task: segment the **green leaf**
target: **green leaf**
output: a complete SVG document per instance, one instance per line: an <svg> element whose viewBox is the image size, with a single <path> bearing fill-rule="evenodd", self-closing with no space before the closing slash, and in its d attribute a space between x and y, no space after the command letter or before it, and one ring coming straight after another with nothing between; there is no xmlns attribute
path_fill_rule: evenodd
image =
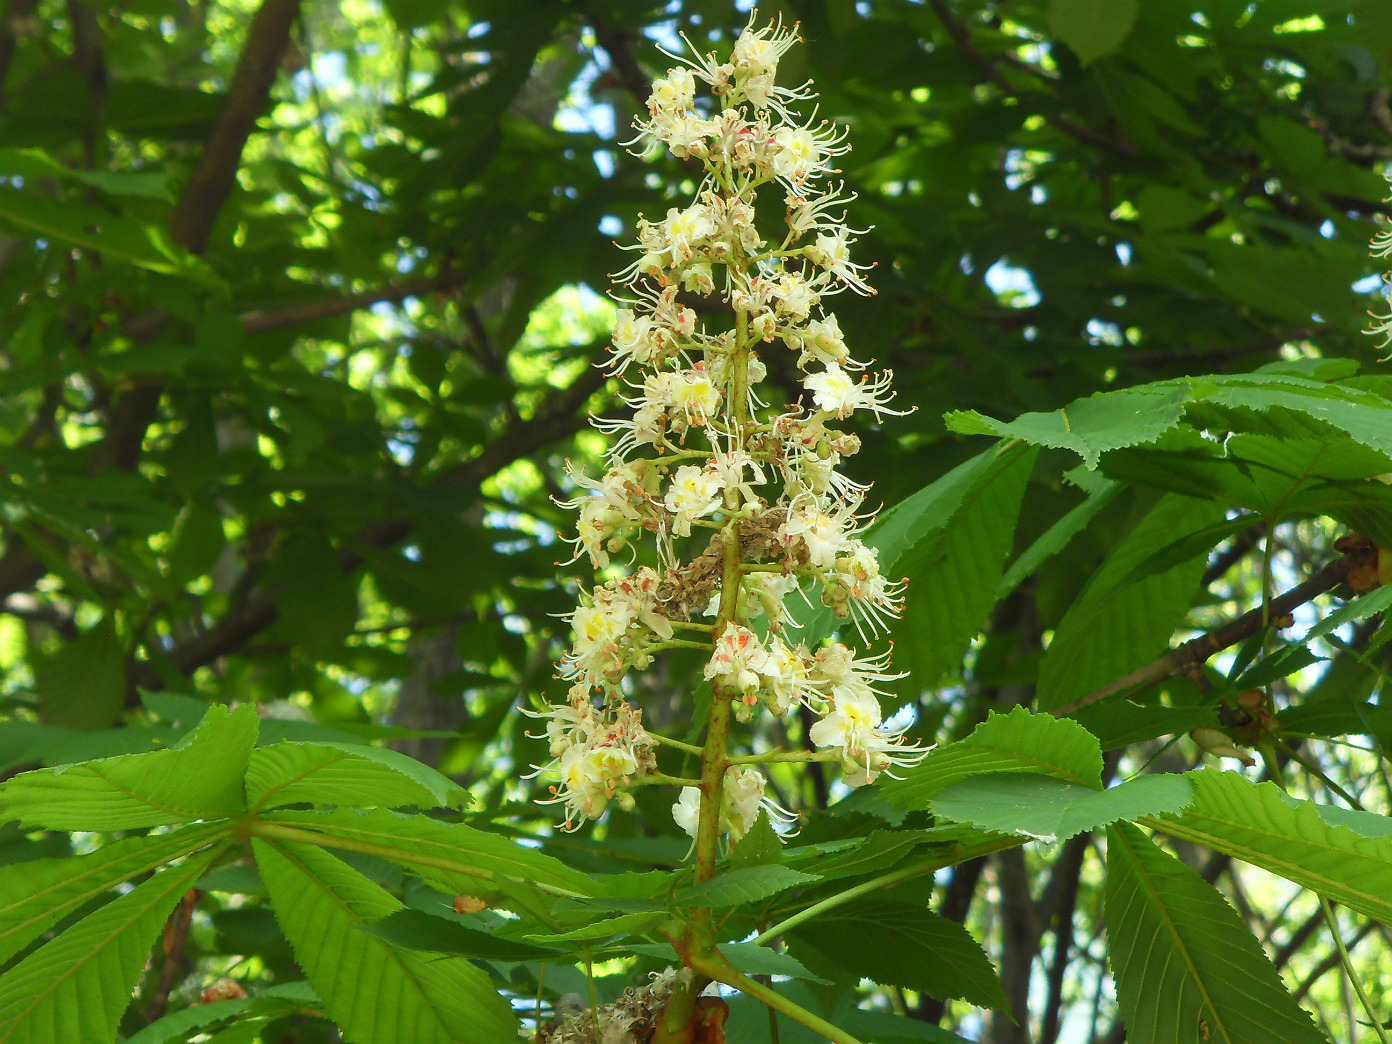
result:
<svg viewBox="0 0 1392 1044"><path fill-rule="evenodd" d="M323 850L309 845L253 840L258 866L269 890L276 916L309 982L348 1041L358 1044L376 1044L383 1041L410 1041L417 1044L489 1044L516 1038L518 1024L507 1001L494 990L487 975L459 957L425 957L402 951L360 928L402 908L402 904L373 882Z"/></svg>
<svg viewBox="0 0 1392 1044"><path fill-rule="evenodd" d="M0 188L0 223L47 240L97 251L110 260L124 261L153 272L183 276L211 288L220 284L207 266L175 245L163 229L89 205L48 199L33 192Z"/></svg>
<svg viewBox="0 0 1392 1044"><path fill-rule="evenodd" d="M1074 51L1082 65L1086 67L1098 58L1114 53L1129 34L1139 9L1138 0L1051 0L1047 13L1050 30Z"/></svg>
<svg viewBox="0 0 1392 1044"><path fill-rule="evenodd" d="M820 880L818 875L800 872L778 864L765 864L746 868L729 870L707 881L678 892L673 900L674 904L723 908L753 903L788 889Z"/></svg>
<svg viewBox="0 0 1392 1044"><path fill-rule="evenodd" d="M795 955L805 947L812 950L825 961L846 970L849 978L868 977L879 984L904 986L923 991L939 999L960 998L984 1008L1006 1009L1005 993L985 953L964 926L934 914L925 907L889 900L870 900L837 907L791 933L788 939Z"/></svg>
<svg viewBox="0 0 1392 1044"><path fill-rule="evenodd" d="M889 1012L853 1009L842 1019L842 1024L847 1031L864 1041L873 1041L877 1044L974 1044L967 1039L940 1027L917 1019L893 1014Z"/></svg>
<svg viewBox="0 0 1392 1044"><path fill-rule="evenodd" d="M1359 621L1387 610L1392 604L1392 585L1385 585L1358 597L1331 613L1310 629L1300 640L1301 645L1308 645L1311 641L1329 634L1348 623Z"/></svg>
<svg viewBox="0 0 1392 1044"><path fill-rule="evenodd" d="M1119 483L1107 480L1089 493L1086 500L1069 511L1040 536L1014 560L997 586L994 599L1001 601L1050 558L1066 547L1073 537L1083 530L1100 511L1114 500L1124 487Z"/></svg>
<svg viewBox="0 0 1392 1044"><path fill-rule="evenodd" d="M1060 622L1039 670L1038 705L1043 711L1060 707L1152 660L1166 649L1171 635L1188 610L1207 561L1201 553L1164 571L1130 583L1125 580L1157 549L1206 527L1223 516L1223 505L1167 494L1115 547Z"/></svg>
<svg viewBox="0 0 1392 1044"><path fill-rule="evenodd" d="M1018 444L1002 446L998 455L966 488L959 504L944 527L931 536L920 540L895 561L893 575L903 574L909 580L902 621L895 628L900 640L896 648L895 667L910 672L914 687L925 690L958 661L996 603L996 589L1012 543L1024 492L1037 455L1035 449Z"/></svg>
<svg viewBox="0 0 1392 1044"><path fill-rule="evenodd" d="M114 1040L118 1022L129 1003L152 946L173 909L210 863L215 853L206 853L158 874L74 924L0 976L0 1044L50 1044L67 1041L97 1044Z"/></svg>
<svg viewBox="0 0 1392 1044"><path fill-rule="evenodd" d="M261 989L253 996L236 999L197 1004L166 1015L147 1025L126 1039L124 1044L164 1044L186 1038L190 1031L203 1029L228 1018L261 1022L269 1019L286 1017L320 1006L320 1001L304 982L297 982Z"/></svg>
<svg viewBox="0 0 1392 1044"><path fill-rule="evenodd" d="M511 884L540 885L578 896L592 895L595 888L589 877L551 857L500 836L469 827L384 810L352 811L343 809L323 812L279 811L263 815L263 819L319 832L331 837L375 846L375 853L398 864L449 894L482 894L499 890L514 894Z"/></svg>
<svg viewBox="0 0 1392 1044"><path fill-rule="evenodd" d="M1099 790L1050 776L1013 773L975 777L955 784L941 791L929 806L935 815L990 831L1020 834L1051 842L1064 840L1119 820L1131 821L1144 816L1177 813L1192 801L1192 786L1183 775L1159 774L1138 776L1115 787Z"/></svg>
<svg viewBox="0 0 1392 1044"><path fill-rule="evenodd" d="M108 625L97 625L62 645L49 654L34 658L35 685L44 722L56 726L83 729L100 729L114 724L124 705L127 689L125 648Z"/></svg>
<svg viewBox="0 0 1392 1044"><path fill-rule="evenodd" d="M1153 845L1138 828L1117 823L1108 829L1105 905L1109 959L1115 979L1118 1005L1130 1039L1155 1044L1192 1044L1199 1040L1219 1044L1328 1044L1292 998L1260 946L1224 898L1192 869Z"/></svg>
<svg viewBox="0 0 1392 1044"><path fill-rule="evenodd" d="M365 925L362 930L399 948L482 959L510 961L544 960L553 959L561 952L553 948L502 938L491 933L470 927L450 917L435 915L419 909L401 909Z"/></svg>
<svg viewBox="0 0 1392 1044"><path fill-rule="evenodd" d="M131 838L109 844L87 855L33 861L0 866L0 964L8 960L53 925L124 882L140 877L178 858L210 844L225 833L225 825L192 825L161 836Z"/></svg>
<svg viewBox="0 0 1392 1044"><path fill-rule="evenodd" d="M914 830L875 830L853 844L828 853L816 850L822 846L809 846L813 851L802 848L787 849L786 855L789 863L807 865L813 868L822 881L826 881L864 875L885 870L904 859L913 849L927 840L929 832Z"/></svg>
<svg viewBox="0 0 1392 1044"><path fill-rule="evenodd" d="M570 931L554 933L529 933L526 937L540 945L563 944L593 940L606 940L618 937L624 937L659 923L666 917L665 911L660 914L656 912L635 912L594 920Z"/></svg>
<svg viewBox="0 0 1392 1044"><path fill-rule="evenodd" d="M1033 714L1019 706L1006 715L993 712L966 739L932 750L918 767L904 770L902 779L886 781L879 789L886 799L904 808L926 808L930 800L948 785L972 776L1001 772L1043 773L1095 788L1101 787L1102 756L1098 743L1082 726L1068 719L1056 719L1047 714Z"/></svg>
<svg viewBox="0 0 1392 1044"><path fill-rule="evenodd" d="M1152 385L1142 388L1102 394L1078 400L1055 412L1026 414L1009 423L1000 422L971 411L951 411L944 418L949 429L962 434L984 434L1021 439L1031 444L1071 450L1080 454L1090 470L1096 467L1102 454L1110 450L1151 442L1180 422L1189 395L1187 388Z"/></svg>
<svg viewBox="0 0 1392 1044"><path fill-rule="evenodd" d="M407 807L464 809L470 801L468 791L430 767L397 751L364 745L286 741L259 748L251 753L246 772L247 805L253 810L303 803L357 807Z"/></svg>
<svg viewBox="0 0 1392 1044"><path fill-rule="evenodd" d="M149 172L117 172L98 170L82 170L65 167L38 148L17 149L0 147L0 176L9 177L19 176L29 180L37 178L59 178L96 188L110 195L139 197L168 201L172 199L167 185L168 173L164 170Z"/></svg>
<svg viewBox="0 0 1392 1044"><path fill-rule="evenodd" d="M772 826L767 812L761 810L754 825L739 842L730 855L730 867L735 869L783 861L783 842Z"/></svg>
<svg viewBox="0 0 1392 1044"><path fill-rule="evenodd" d="M1272 783L1254 784L1235 772L1204 770L1187 775L1195 787L1194 801L1183 815L1148 819L1145 825L1237 858L1313 890L1384 923L1392 922L1392 819L1371 813L1350 812L1287 796Z"/></svg>
<svg viewBox="0 0 1392 1044"><path fill-rule="evenodd" d="M245 810L241 785L257 733L258 718L254 706L242 706L231 712L223 705L212 705L201 723L176 746L166 750L115 757L23 773L0 785L0 817L51 830L110 830L139 828L227 816Z"/></svg>

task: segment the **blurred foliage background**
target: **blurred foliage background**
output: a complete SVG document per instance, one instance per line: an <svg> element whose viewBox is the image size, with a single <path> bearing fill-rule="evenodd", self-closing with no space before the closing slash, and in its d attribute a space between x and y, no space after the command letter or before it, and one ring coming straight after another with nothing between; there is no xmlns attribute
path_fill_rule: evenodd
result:
<svg viewBox="0 0 1392 1044"><path fill-rule="evenodd" d="M585 419L614 411L621 388L598 371L613 309L604 292L639 213L656 216L693 190L689 169L628 154L620 143L683 32L700 49L728 42L748 7L718 0L127 0L7 0L0 22L0 751L6 772L168 744L212 702L256 703L264 736L390 742L465 782L490 818L598 870L675 864L683 852L662 793L576 837L555 837L522 772L543 754L518 710L560 690L552 669L578 577L568 568L565 460L594 471L603 447ZM848 125L853 152L841 164L877 297L841 301L840 320L854 351L892 369L911 417L864 431L853 475L891 505L982 449L942 425L948 409L1011 417L1103 390L1188 374L1245 372L1272 361L1338 356L1377 366L1362 328L1381 284L1366 251L1392 153L1392 8L1381 0L1116 0L1112 3L957 0L809 0L760 6L801 24L806 43L786 60L817 83L823 116ZM986 1018L902 989L880 999L923 1020L996 1042L1122 1041L1101 958L1099 870L1086 835L1051 849L1003 854L941 876L934 908L975 928L999 962L1017 1020ZM1131 489L995 611L967 657L943 656L911 600L896 651L921 736L962 735L988 711L1028 702L1045 640L1109 548L1155 500ZM172 973L153 966L128 1029L215 977L292 978L289 952L266 908L201 908ZM1223 884L1304 1001L1347 1037L1351 1026L1313 906L1209 856L1200 869ZM1237 536L1213 562L1194 621L1222 618L1251 604L1255 537ZM1061 452L1027 487L1018 550L1080 501ZM646 712L660 723L682 716L700 665L675 658L647 677ZM1328 524L1299 523L1276 534L1277 557L1292 578L1330 554ZM83 839L3 829L1 859L65 852ZM775 778L788 805L814 809L836 795L818 774ZM1356 791L1381 770L1329 746L1324 770ZM263 1030L270 1040L329 1040L324 1024L290 1019ZM1382 926L1359 955L1392 996ZM1368 667L1338 662L1338 684L1374 686ZM792 368L770 357L771 380L797 394Z"/></svg>

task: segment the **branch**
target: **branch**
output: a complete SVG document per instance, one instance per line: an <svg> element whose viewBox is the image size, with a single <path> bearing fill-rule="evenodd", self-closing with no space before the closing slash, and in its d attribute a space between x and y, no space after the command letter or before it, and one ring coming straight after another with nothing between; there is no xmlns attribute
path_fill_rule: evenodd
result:
<svg viewBox="0 0 1392 1044"><path fill-rule="evenodd" d="M1024 93L1001 72L996 61L979 50L972 40L969 27L955 19L944 0L929 0L931 6L962 56L989 80L1011 96L1019 97ZM1092 146L1119 157L1130 157L1136 155L1129 143L1111 138L1065 116L1057 114L1049 115L1039 113L1050 123L1079 142ZM1010 62L1014 66L1039 75L1044 74L1018 62Z"/></svg>
<svg viewBox="0 0 1392 1044"><path fill-rule="evenodd" d="M467 280L468 274L459 270L449 270L432 277L374 288L356 294L294 305L278 310L245 312L240 317L243 330L248 333L260 333L347 314L380 303L399 303L410 297L416 297L436 291L458 287Z"/></svg>
<svg viewBox="0 0 1392 1044"><path fill-rule="evenodd" d="M245 145L267 105L281 60L290 42L291 27L299 15L299 0L264 0L252 22L224 104L206 142L202 154L177 203L170 220L170 233L176 242L194 254L203 253L217 217L233 187Z"/></svg>
<svg viewBox="0 0 1392 1044"><path fill-rule="evenodd" d="M1266 611L1260 606L1232 621L1185 643L1135 671L1052 712L1057 716L1065 716L1108 697L1148 686L1165 679L1189 673L1201 666L1213 655L1256 634L1272 619L1291 614L1294 609L1340 585L1352 569L1370 564L1376 554L1375 549L1359 549L1327 564L1304 582L1272 600Z"/></svg>

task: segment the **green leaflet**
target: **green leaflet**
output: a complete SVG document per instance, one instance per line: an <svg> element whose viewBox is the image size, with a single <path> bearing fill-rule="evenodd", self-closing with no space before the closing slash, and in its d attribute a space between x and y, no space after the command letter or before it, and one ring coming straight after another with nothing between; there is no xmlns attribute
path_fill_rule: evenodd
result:
<svg viewBox="0 0 1392 1044"><path fill-rule="evenodd" d="M1047 13L1049 26L1053 33L1072 50L1085 68L1095 60L1115 52L1130 32L1138 11L1138 0L1051 0Z"/></svg>
<svg viewBox="0 0 1392 1044"><path fill-rule="evenodd" d="M949 429L962 434L982 434L1019 439L1035 445L1071 450L1081 455L1089 469L1096 467L1103 452L1151 442L1180 422L1189 393L1187 387L1148 385L1144 387L1100 394L1074 401L1064 408L1050 413L1026 413L1010 422L1000 422L973 411L952 411L943 418Z"/></svg>
<svg viewBox="0 0 1392 1044"><path fill-rule="evenodd" d="M254 996L231 1000L202 1003L173 1012L147 1025L128 1038L123 1044L165 1044L177 1038L184 1039L191 1030L202 1029L229 1018L237 1018L241 1021L256 1020L252 1029L259 1029L258 1023L267 1019L282 1017L319 1006L319 1000L304 982L295 982L258 990Z"/></svg>
<svg viewBox="0 0 1392 1044"><path fill-rule="evenodd" d="M903 617L896 627L895 667L911 673L913 686L919 690L931 687L943 673L957 664L970 641L980 630L996 601L996 592L1013 539L1024 492L1038 453L1033 447L1017 444L1002 446L987 467L975 475L944 525L907 548L891 565L882 565L888 576L908 578Z"/></svg>
<svg viewBox="0 0 1392 1044"><path fill-rule="evenodd" d="M44 238L99 252L111 259L124 261L153 272L182 276L210 288L218 287L220 281L204 263L176 246L161 227L89 205L48 199L35 193L0 188L0 222Z"/></svg>
<svg viewBox="0 0 1392 1044"><path fill-rule="evenodd" d="M1165 651L1171 634L1187 612L1206 563L1201 552L1163 571L1128 583L1127 578L1157 550L1223 518L1223 505L1167 494L1114 549L1059 624L1042 662L1038 683L1038 706L1045 711L1060 707L1102 685L1119 678Z"/></svg>
<svg viewBox="0 0 1392 1044"><path fill-rule="evenodd" d="M98 170L85 170L66 167L38 148L0 148L0 176L11 177L18 175L28 180L38 178L60 178L96 188L110 195L141 197L173 202L167 184L169 176L167 171L143 172L118 172Z"/></svg>
<svg viewBox="0 0 1392 1044"><path fill-rule="evenodd" d="M45 930L121 883L151 872L176 858L208 845L226 832L225 824L187 826L169 834L153 837L135 837L113 843L87 855L34 861L0 866L0 964L9 959Z"/></svg>
<svg viewBox="0 0 1392 1044"><path fill-rule="evenodd" d="M1056 719L1046 714L1033 714L1019 706L1007 714L993 713L965 739L933 750L918 767L904 770L902 779L885 781L880 789L885 798L904 808L926 808L933 796L954 782L986 773L1007 772L1044 773L1095 788L1101 787L1102 756L1098 742L1080 725L1068 719Z"/></svg>
<svg viewBox="0 0 1392 1044"><path fill-rule="evenodd" d="M864 975L883 985L899 985L921 990L939 999L960 998L985 1008L1002 1009L1007 1006L1004 991L984 951L963 926L932 913L926 907L892 900L875 899L848 904L823 913L816 920L795 929L788 938L795 956L812 949L822 966L828 963L843 969L842 982Z"/></svg>
<svg viewBox="0 0 1392 1044"><path fill-rule="evenodd" d="M68 1041L95 1044L114 1040L119 1018L129 1003L151 947L176 903L201 875L216 853L208 852L159 873L60 933L0 977L0 1044L51 1044Z"/></svg>
<svg viewBox="0 0 1392 1044"><path fill-rule="evenodd" d="M517 1022L506 1000L496 993L485 974L460 957L426 957L399 950L360 928L403 907L397 899L329 853L308 845L253 840L259 869L270 892L276 916L308 980L347 1039L355 1044L401 1041L416 1044L488 1044L516 1038Z"/></svg>
<svg viewBox="0 0 1392 1044"><path fill-rule="evenodd" d="M999 582L994 596L997 601L1003 600L1022 582L1034 573L1044 562L1066 547L1071 539L1084 529L1100 511L1114 500L1124 487L1120 483L1103 480L1096 489L1090 490L1086 500L1069 511L1040 536L1013 561Z"/></svg>
<svg viewBox="0 0 1392 1044"><path fill-rule="evenodd" d="M198 727L173 748L25 772L0 785L0 816L31 826L54 830L111 830L139 828L227 816L244 810L242 782L257 733L256 708L247 705L230 712L222 705L212 705Z"/></svg>
<svg viewBox="0 0 1392 1044"><path fill-rule="evenodd" d="M800 872L778 864L765 864L746 868L728 870L705 882L680 891L673 899L674 904L723 908L756 902L790 888L820 880L818 875Z"/></svg>
<svg viewBox="0 0 1392 1044"><path fill-rule="evenodd" d="M1192 1044L1199 1040L1217 1044L1328 1044L1290 995L1256 940L1220 894L1183 863L1154 846L1140 830L1124 823L1109 827L1105 900L1109 960L1115 977L1118 1003L1130 1040L1159 1044Z"/></svg>
<svg viewBox="0 0 1392 1044"><path fill-rule="evenodd" d="M1202 770L1187 774L1194 786L1194 802L1183 815L1147 819L1146 825L1240 859L1302 885L1387 924L1392 924L1392 835L1387 817L1332 808L1287 796L1272 783L1254 784L1235 772Z"/></svg>
<svg viewBox="0 0 1392 1044"><path fill-rule="evenodd" d="M246 796L248 807L254 810L300 803L322 804L364 808L407 806L461 808L468 806L469 792L430 767L393 750L362 745L285 741L256 749L251 755L246 770Z"/></svg>
<svg viewBox="0 0 1392 1044"><path fill-rule="evenodd" d="M1046 775L1013 773L974 777L945 788L929 805L935 815L995 832L1021 834L1053 842L1121 820L1132 821L1145 816L1179 812L1192 801L1192 787L1184 776L1168 774L1142 775L1102 791Z"/></svg>
<svg viewBox="0 0 1392 1044"><path fill-rule="evenodd" d="M559 950L534 944L500 937L465 924L454 914L436 914L417 909L399 909L378 920L367 923L362 930L401 949L494 960L515 961L554 959L562 955Z"/></svg>
<svg viewBox="0 0 1392 1044"><path fill-rule="evenodd" d="M460 825L382 810L363 811L339 810L322 812L278 811L261 817L268 823L288 825L321 833L324 838L313 841L331 847L334 837L381 848L376 853L429 880L439 881L441 890L448 893L469 892L494 886L504 890L510 882L548 887L566 894L589 895L595 891L590 878L555 859L503 837Z"/></svg>

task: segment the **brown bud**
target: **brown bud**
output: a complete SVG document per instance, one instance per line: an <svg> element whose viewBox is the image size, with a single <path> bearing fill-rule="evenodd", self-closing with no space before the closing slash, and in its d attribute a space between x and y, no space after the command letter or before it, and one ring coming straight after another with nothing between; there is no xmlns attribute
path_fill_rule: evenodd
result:
<svg viewBox="0 0 1392 1044"><path fill-rule="evenodd" d="M244 988L235 980L227 979L222 979L202 991L198 1003L203 1004L221 1001L246 998L247 994Z"/></svg>
<svg viewBox="0 0 1392 1044"><path fill-rule="evenodd" d="M487 908L487 903L482 899L475 896L464 894L455 895L452 905L455 912L461 914L470 914L477 913Z"/></svg>

